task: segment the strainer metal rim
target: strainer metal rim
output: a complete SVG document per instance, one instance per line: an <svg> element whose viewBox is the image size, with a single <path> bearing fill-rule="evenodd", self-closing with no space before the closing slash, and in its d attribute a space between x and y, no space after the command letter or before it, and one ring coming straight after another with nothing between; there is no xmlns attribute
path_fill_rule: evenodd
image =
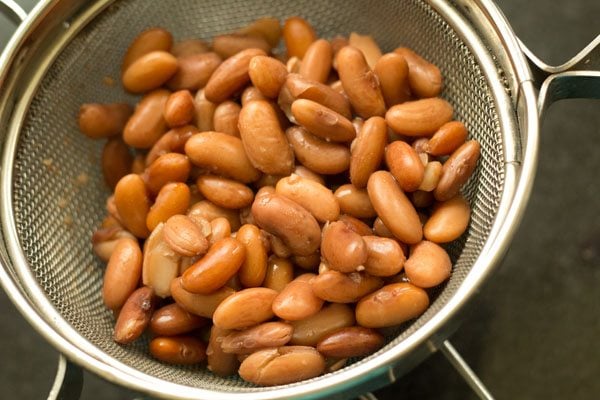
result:
<svg viewBox="0 0 600 400"><path fill-rule="evenodd" d="M500 210L504 210L504 215L499 212L482 254L486 255L485 260L480 256L457 292L448 303L413 335L378 357L343 373L315 382L310 382L297 386L252 393L255 398L269 398L309 396L317 397L326 396L345 384L355 386L375 376L387 372L390 366L401 357L421 346L456 314L459 309L474 293L499 261L516 229L531 190L537 155L538 122L535 93L530 83L531 75L515 37L502 15L493 3L483 0L475 3L490 19L489 24L495 28L514 66L515 78L519 83L515 109L521 110L522 133L527 132L522 161L508 159L505 187L510 189L503 192ZM13 218L11 197L6 194L2 199L2 221L11 261L18 264L19 277L27 287L37 287L39 294L32 299L26 297L16 278L10 276L3 268L0 272L0 281L11 298L21 312L42 335L71 359L111 381L160 396L178 394L180 398L213 398L216 392L220 398L240 399L248 394L218 392L169 383L152 378L120 363L116 366L103 362L101 354L97 354L98 349L80 338L70 341L56 331L62 328L71 329L51 305L40 296L41 290L28 267L19 245ZM38 4L25 23L21 25L0 59L0 88L4 85L10 66L27 37L31 28L49 13L60 0L51 0ZM12 152L16 148L18 133L10 135L3 152L2 169L2 193L7 194L12 192ZM430 4L440 13L448 15L457 14L451 5L439 0L431 0ZM88 19L110 4L112 0L102 0L86 11ZM21 121L13 121L10 129L18 131ZM152 386L156 381L160 381L161 387ZM44 74L43 68L39 73L40 78ZM22 101L19 107L27 107ZM70 28L76 31L77 25ZM466 41L469 46L473 41Z"/></svg>

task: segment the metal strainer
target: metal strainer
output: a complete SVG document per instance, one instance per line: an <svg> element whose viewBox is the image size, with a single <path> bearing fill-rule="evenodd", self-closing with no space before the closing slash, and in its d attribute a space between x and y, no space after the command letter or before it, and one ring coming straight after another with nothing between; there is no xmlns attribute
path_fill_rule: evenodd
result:
<svg viewBox="0 0 600 400"><path fill-rule="evenodd" d="M520 219L531 188L536 163L539 119L534 79L517 39L497 8L489 1L363 1L334 0L322 1L166 0L155 2L139 0L119 1L47 0L40 3L21 26L0 59L0 107L2 218L0 257L0 280L14 303L40 333L71 360L113 382L156 396L184 399L261 399L344 396L373 389L394 380L437 348L452 349L444 340L454 328L458 310L469 300L502 257ZM308 19L323 38L354 31L372 34L385 51L405 44L439 66L446 80L443 96L455 106L455 118L465 122L471 136L481 142L481 159L474 175L463 191L473 207L472 220L466 236L449 250L455 264L451 279L438 291L425 315L390 334L388 344L374 355L355 361L340 371L299 383L271 388L258 388L237 378L219 378L202 368L167 366L149 356L146 341L124 347L112 342L113 315L103 307L101 291L103 264L92 255L90 237L103 215L107 193L100 171L101 144L85 139L76 126L77 109L84 102L137 101L134 97L106 83L106 77L117 79L123 53L136 34L152 25L166 27L177 38L206 38L233 30L267 14L281 19L298 14ZM547 79L539 98L539 111L550 101L565 97L600 95L598 72L564 72ZM570 64L549 72L597 67L598 59L582 54Z"/></svg>

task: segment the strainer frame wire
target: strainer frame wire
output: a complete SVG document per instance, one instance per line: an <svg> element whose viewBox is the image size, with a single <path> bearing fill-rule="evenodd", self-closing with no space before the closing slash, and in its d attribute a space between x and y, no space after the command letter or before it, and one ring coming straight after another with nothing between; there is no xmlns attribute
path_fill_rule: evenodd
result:
<svg viewBox="0 0 600 400"><path fill-rule="evenodd" d="M18 83L13 68L17 57L32 33L60 4L61 0L48 0L38 4L25 22L19 28L0 59L0 87L6 89L0 96L0 105L4 111L0 118L0 123L9 127L3 151L1 188L3 195L1 200L2 224L5 246L0 251L3 263L14 264L18 276L14 276L5 268L0 268L0 280L7 293L20 311L42 336L72 360L110 381L161 397L167 396L185 399L199 398L242 399L248 393L228 393L188 387L152 378L109 357L78 334L60 315L48 301L32 273L19 245L12 207L12 176L13 156L22 123L30 100L47 69L63 47L96 15L113 1L103 0L95 3L71 21L64 34L46 54L42 67L37 69L18 102L11 95ZM454 318L457 312L477 290L501 259L521 218L530 193L537 160L538 123L536 101L531 75L513 32L496 6L488 0L474 2L458 1L454 5L438 0L429 0L429 4L447 20L461 21L455 7L480 13L484 21L478 21L487 27L502 47L500 53L509 59L513 72L510 78L518 82L509 105L518 113L519 129L511 134L523 140L522 151L515 152L515 158L506 159L505 186L497 215L488 239L477 260L458 290L436 315L412 335L386 352L375 358L341 373L315 382L307 382L299 386L286 387L252 393L253 398L261 399L311 397L321 397L332 395L342 389L347 391L390 371L391 366L410 353L425 345L428 340ZM486 54L483 48L473 49L484 45L468 24L454 25L458 32L470 32L463 38L478 59ZM503 127L503 134L508 133L511 117ZM502 97L503 91L494 88L493 95ZM506 110L498 109L499 115L505 115ZM5 111L11 106L9 117Z"/></svg>

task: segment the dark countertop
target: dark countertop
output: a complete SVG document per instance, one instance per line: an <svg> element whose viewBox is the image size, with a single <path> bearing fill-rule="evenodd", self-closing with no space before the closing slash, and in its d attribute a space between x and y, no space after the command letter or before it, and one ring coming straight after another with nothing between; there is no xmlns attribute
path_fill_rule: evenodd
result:
<svg viewBox="0 0 600 400"><path fill-rule="evenodd" d="M469 311L461 327L451 339L455 346L498 399L595 399L600 395L600 348L596 341L600 332L600 296L597 290L600 284L600 189L597 176L600 166L598 139L600 135L600 101L572 100L554 105L547 114L542 129L539 164L534 190L525 216L502 265L487 283ZM567 2L547 0L497 0L518 35L538 56L550 63L561 64L599 34L600 2L592 0L574 0ZM4 293L0 292L0 352L3 356L0 365L1 398L36 399L45 398L53 378L57 354L20 316ZM468 387L440 354L435 354L395 384L377 392L379 399L466 399L475 398ZM132 393L113 386L87 373L82 399L133 399ZM5 45L9 23L0 16L0 47ZM29 9L33 0L20 0Z"/></svg>

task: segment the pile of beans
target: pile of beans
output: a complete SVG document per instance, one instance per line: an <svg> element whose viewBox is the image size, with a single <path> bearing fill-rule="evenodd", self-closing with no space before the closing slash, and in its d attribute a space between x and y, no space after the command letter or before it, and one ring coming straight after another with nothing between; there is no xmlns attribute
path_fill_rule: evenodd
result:
<svg viewBox="0 0 600 400"><path fill-rule="evenodd" d="M458 192L473 172L479 156L479 143L468 139L464 124L453 120L453 107L439 96L443 79L439 69L406 47L383 55L373 38L356 34L320 40L306 20L292 16L281 26L277 19L263 18L236 32L215 37L210 44L196 39L175 42L167 30L156 28L139 33L124 55L121 82L127 92L144 95L134 109L129 104L83 104L78 119L81 132L93 139L108 138L102 153L102 169L107 185L115 191L106 202L107 216L92 237L96 255L107 263L102 292L105 305L117 315L113 339L124 346L150 331L150 354L162 362L177 364L208 363L208 369L221 377L237 373L244 379L259 385L277 385L304 380L342 367L348 358L368 355L385 344L381 328L396 326L421 315L429 305L428 290L448 280L453 266L442 244L458 239L469 226L470 205ZM275 52L282 35L287 53Z"/></svg>

